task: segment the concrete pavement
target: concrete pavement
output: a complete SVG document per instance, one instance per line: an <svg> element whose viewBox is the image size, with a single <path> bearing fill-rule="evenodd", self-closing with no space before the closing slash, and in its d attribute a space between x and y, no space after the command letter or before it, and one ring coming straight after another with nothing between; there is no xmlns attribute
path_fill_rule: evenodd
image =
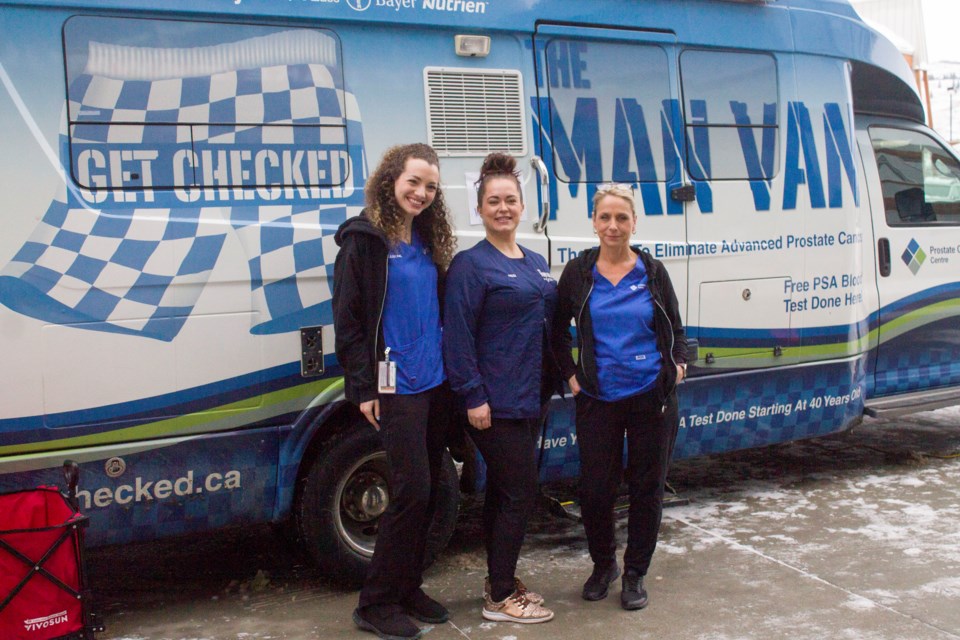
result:
<svg viewBox="0 0 960 640"><path fill-rule="evenodd" d="M578 594L591 569L580 525L539 512L533 519L518 573L531 589L542 592L557 615L549 624L525 625L486 622L479 616L485 567L479 525L479 498L467 498L452 545L427 575L425 589L453 612L449 624L424 627L426 640L586 638L590 640L661 638L726 640L759 639L960 639L960 458L960 410L954 408L886 422L871 421L842 436L676 463L669 481L690 504L666 509L658 549L647 581L651 605L638 613L619 609L619 582L605 601L585 603ZM92 551L90 564L108 627L101 640L182 640L338 638L368 640L375 636L355 629L350 618L357 596L319 578L264 528ZM553 490L565 498L573 489L566 485Z"/></svg>

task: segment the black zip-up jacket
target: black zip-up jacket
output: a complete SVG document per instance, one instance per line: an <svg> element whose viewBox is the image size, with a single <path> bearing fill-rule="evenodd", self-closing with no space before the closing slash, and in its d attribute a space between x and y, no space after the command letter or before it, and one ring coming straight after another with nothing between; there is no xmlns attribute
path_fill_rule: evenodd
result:
<svg viewBox="0 0 960 640"><path fill-rule="evenodd" d="M599 248L592 248L582 252L565 266L558 285L559 298L554 317L551 344L565 381L575 374L579 384L588 394L599 396L599 389L593 328L588 300L594 283L592 271L599 257ZM678 301L667 271L663 264L645 252L632 248L642 261L648 276L648 287L654 302L654 324L658 349L663 363L657 382L660 401L664 406L675 390L677 382L676 365L687 363L686 335L679 312ZM571 317L576 321L579 352L578 363L574 361L571 351L572 341L570 330Z"/></svg>
<svg viewBox="0 0 960 640"><path fill-rule="evenodd" d="M364 213L343 222L333 238L340 248L335 261L332 303L334 319L336 356L344 371L345 397L355 404L377 399L377 362L383 358L384 345L382 319L387 287L389 240L383 231L373 225ZM443 274L438 272L438 300L443 301Z"/></svg>
<svg viewBox="0 0 960 640"><path fill-rule="evenodd" d="M381 322L386 293L389 241L384 232L373 225L362 212L358 217L351 218L342 223L335 235L335 242L340 248L335 261L332 303L335 333L335 353L344 371L345 397L356 405L377 398L377 361L382 357L383 343Z"/></svg>

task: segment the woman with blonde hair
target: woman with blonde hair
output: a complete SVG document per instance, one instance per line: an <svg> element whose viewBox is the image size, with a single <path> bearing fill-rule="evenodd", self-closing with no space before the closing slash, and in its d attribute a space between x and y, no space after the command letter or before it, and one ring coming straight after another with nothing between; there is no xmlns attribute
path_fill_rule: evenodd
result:
<svg viewBox="0 0 960 640"><path fill-rule="evenodd" d="M608 587L621 573L616 557L614 504L623 473L623 441L626 432L627 446L626 480L629 488L628 534L621 593L621 606L629 611L647 606L648 598L643 582L655 549L660 524L665 480L678 428L677 384L686 376L686 340L674 289L664 264L629 243L638 223L631 187L613 184L600 187L593 200L593 225L600 247L583 251L565 266L558 285L559 299L553 323L554 354L575 398L577 440L580 453L580 495L582 519L594 568L581 593L584 600L599 600L607 597ZM572 358L570 324L574 318L577 330L578 362Z"/></svg>
<svg viewBox="0 0 960 640"><path fill-rule="evenodd" d="M455 250L455 241L440 186L438 157L432 148L422 143L390 147L365 186L366 207L361 214L342 223L334 239L340 247L335 263L333 300L336 355L344 370L345 394L371 426L380 432L390 471L390 503L380 520L375 551L353 619L357 626L385 638L406 639L419 638L422 632L407 616L434 624L446 622L450 613L421 590L426 533L434 511L452 399L442 361L440 300L444 275Z"/></svg>

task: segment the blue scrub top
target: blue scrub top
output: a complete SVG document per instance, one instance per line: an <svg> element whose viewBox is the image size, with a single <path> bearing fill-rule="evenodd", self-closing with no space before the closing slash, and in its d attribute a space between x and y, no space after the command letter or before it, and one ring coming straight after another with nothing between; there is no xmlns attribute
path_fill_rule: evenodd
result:
<svg viewBox="0 0 960 640"><path fill-rule="evenodd" d="M648 391L655 383L661 367L662 358L658 350L654 325L654 303L648 287L648 277L641 260L637 259L635 267L622 278L615 286L593 267L594 286L589 300L592 322L600 393L598 398L605 401L615 401Z"/></svg>
<svg viewBox="0 0 960 640"><path fill-rule="evenodd" d="M548 356L544 350L544 337L557 301L557 287L544 257L521 246L523 258L508 258L485 239L456 256L448 272L446 291L444 339L445 362L452 389L463 397L468 410L489 403L492 417L512 419L539 417L542 359Z"/></svg>
<svg viewBox="0 0 960 640"><path fill-rule="evenodd" d="M383 331L385 346L390 348L389 358L397 363L397 394L420 393L441 384L445 379L442 357L442 336L437 289L437 271L429 250L422 242L417 233L413 231L410 244L399 242L388 252L388 271L386 296L383 313Z"/></svg>

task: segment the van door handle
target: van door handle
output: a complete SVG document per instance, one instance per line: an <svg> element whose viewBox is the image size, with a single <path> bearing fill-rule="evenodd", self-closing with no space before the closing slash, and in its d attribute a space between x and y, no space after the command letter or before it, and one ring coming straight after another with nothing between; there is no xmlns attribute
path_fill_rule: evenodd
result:
<svg viewBox="0 0 960 640"><path fill-rule="evenodd" d="M534 231L540 233L545 232L547 225L550 211L549 192L549 178L546 166L542 159L538 156L534 155L531 159L531 164L534 170L538 175L540 181L541 205L541 211L539 219L533 226Z"/></svg>
<svg viewBox="0 0 960 640"><path fill-rule="evenodd" d="M877 243L878 263L879 272L882 277L888 277L891 272L891 261L889 240L886 238L880 238Z"/></svg>

